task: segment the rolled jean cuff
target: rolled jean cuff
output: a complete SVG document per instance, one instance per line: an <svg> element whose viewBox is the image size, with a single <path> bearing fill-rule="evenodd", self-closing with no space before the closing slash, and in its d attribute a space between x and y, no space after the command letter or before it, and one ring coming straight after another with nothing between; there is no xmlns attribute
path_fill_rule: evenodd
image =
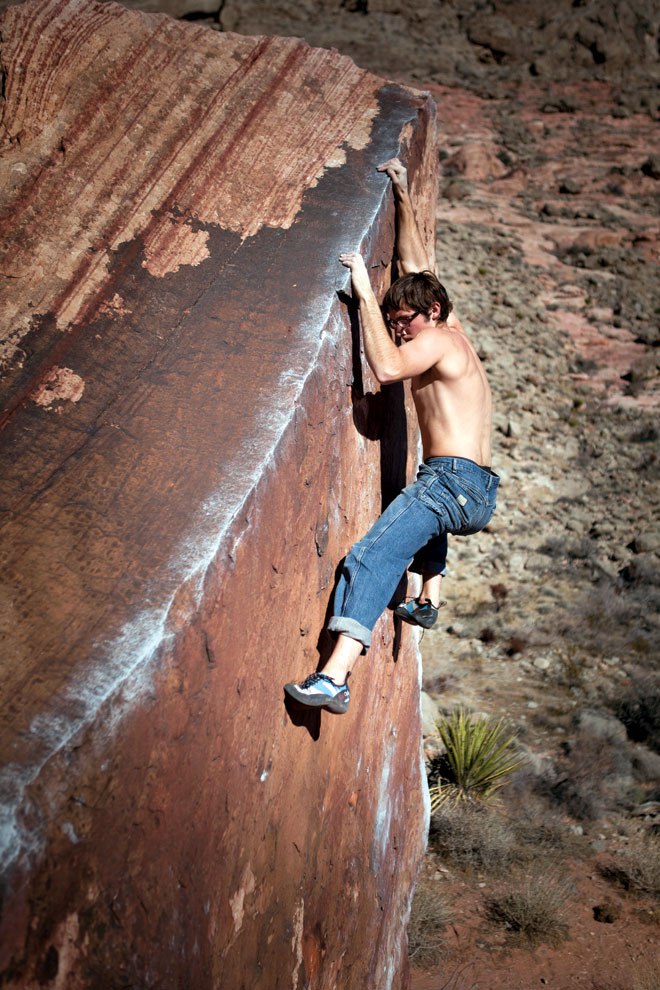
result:
<svg viewBox="0 0 660 990"><path fill-rule="evenodd" d="M334 616L330 618L327 629L331 632L344 634L362 644L366 649L371 645L372 631L354 619L343 616Z"/></svg>

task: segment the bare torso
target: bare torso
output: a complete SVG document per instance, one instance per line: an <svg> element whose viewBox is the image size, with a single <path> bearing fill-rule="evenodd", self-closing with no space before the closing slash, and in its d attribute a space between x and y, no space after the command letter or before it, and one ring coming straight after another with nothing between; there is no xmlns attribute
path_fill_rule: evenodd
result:
<svg viewBox="0 0 660 990"><path fill-rule="evenodd" d="M479 357L455 316L451 313L448 322L429 332L444 334L447 342L447 350L441 361L422 374L412 379L412 389L421 433L424 459L434 456L452 456L468 458L483 466L490 466L491 460L490 442L492 423L492 405L490 388Z"/></svg>

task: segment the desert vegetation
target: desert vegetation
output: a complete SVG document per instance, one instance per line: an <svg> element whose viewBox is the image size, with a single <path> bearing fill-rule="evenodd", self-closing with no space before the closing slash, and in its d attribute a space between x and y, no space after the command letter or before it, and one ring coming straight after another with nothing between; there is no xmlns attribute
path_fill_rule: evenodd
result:
<svg viewBox="0 0 660 990"><path fill-rule="evenodd" d="M444 940L444 931L451 918L451 913L437 882L427 877L422 877L416 887L408 930L408 944L409 958L415 965L425 968L435 966L443 958Z"/></svg>
<svg viewBox="0 0 660 990"><path fill-rule="evenodd" d="M441 720L438 726L438 733L443 745L443 753L432 761L429 776L433 781L430 788L432 810L436 810L442 805L449 802L481 800L485 801L492 797L513 771L524 762L524 757L515 755L513 748L515 736L507 733L503 720L491 720L484 718L474 718L466 711L458 706L449 718Z"/></svg>
<svg viewBox="0 0 660 990"><path fill-rule="evenodd" d="M556 946L568 936L567 909L572 890L570 884L565 879L552 877L546 873L511 884L488 899L487 908L489 918L497 924L501 924L508 933L534 947L543 942Z"/></svg>
<svg viewBox="0 0 660 990"><path fill-rule="evenodd" d="M438 724L438 738L445 751L429 759L429 780L436 799L432 811L427 868L415 892L410 933L412 961L420 967L435 965L448 952L442 936L452 915L444 883L438 877L449 870L469 884L489 888L482 902L483 929L493 926L505 931L508 941L533 947L543 942L555 946L567 936L567 908L573 893L571 881L559 865L562 855L574 850L574 835L549 814L539 816L538 798L528 794L526 815L512 813L522 791L528 787L523 770L526 760L513 749L515 740L502 721L472 717L461 707ZM434 901L441 921L433 934Z"/></svg>

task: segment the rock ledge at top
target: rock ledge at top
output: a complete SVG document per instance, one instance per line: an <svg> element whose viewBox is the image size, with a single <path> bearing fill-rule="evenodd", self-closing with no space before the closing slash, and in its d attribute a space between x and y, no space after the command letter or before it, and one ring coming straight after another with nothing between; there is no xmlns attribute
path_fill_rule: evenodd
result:
<svg viewBox="0 0 660 990"><path fill-rule="evenodd" d="M0 973L5 987L49 986L291 987L398 988L406 986L405 929L414 878L423 853L427 815L420 732L420 667L414 634L383 616L355 681L349 715L305 714L284 706L281 683L315 668L329 647L323 631L338 562L414 469L417 448L404 387L378 388L364 362L346 295L348 276L336 259L341 250L361 246L379 293L390 280L395 222L388 182L374 167L396 153L407 159L425 239L433 245L435 185L434 108L430 97L380 80L336 52L313 49L297 39L238 36L87 0L37 0L5 9L0 22L3 74L0 224L0 452L2 687L0 835L4 893L0 926Z"/></svg>

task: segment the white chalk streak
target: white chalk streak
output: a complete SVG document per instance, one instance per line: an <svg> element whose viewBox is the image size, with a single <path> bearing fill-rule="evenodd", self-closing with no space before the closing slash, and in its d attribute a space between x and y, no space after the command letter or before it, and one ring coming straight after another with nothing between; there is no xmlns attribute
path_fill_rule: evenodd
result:
<svg viewBox="0 0 660 990"><path fill-rule="evenodd" d="M267 406L256 420L252 437L241 445L227 465L227 479L220 490L208 498L194 516L190 535L174 554L168 567L173 593L158 605L147 609L123 628L116 638L96 644L95 659L73 684L53 699L56 705L34 718L30 730L37 743L38 757L28 766L6 766L0 775L0 866L3 870L22 854L39 852L43 838L23 827L20 820L27 789L34 783L48 762L64 749L81 730L92 723L104 705L113 700L112 710L100 727L110 735L124 716L152 686L153 662L159 650L173 641L175 634L168 626L168 618L175 594L184 584L190 585L189 610L191 617L200 606L206 572L222 550L230 555L241 540L241 532L234 534L233 545L226 545L230 529L265 473L272 468L277 448L291 423L308 379L317 366L320 352L327 339L336 340L346 331L336 303L336 289L348 288L350 277L346 269L335 274L335 259L329 257L325 293L310 302L303 317L292 357L297 362L281 374ZM384 186L364 229L363 239L381 208L388 187ZM150 589L146 589L145 600L152 600ZM182 617L178 611L177 626L181 627Z"/></svg>

